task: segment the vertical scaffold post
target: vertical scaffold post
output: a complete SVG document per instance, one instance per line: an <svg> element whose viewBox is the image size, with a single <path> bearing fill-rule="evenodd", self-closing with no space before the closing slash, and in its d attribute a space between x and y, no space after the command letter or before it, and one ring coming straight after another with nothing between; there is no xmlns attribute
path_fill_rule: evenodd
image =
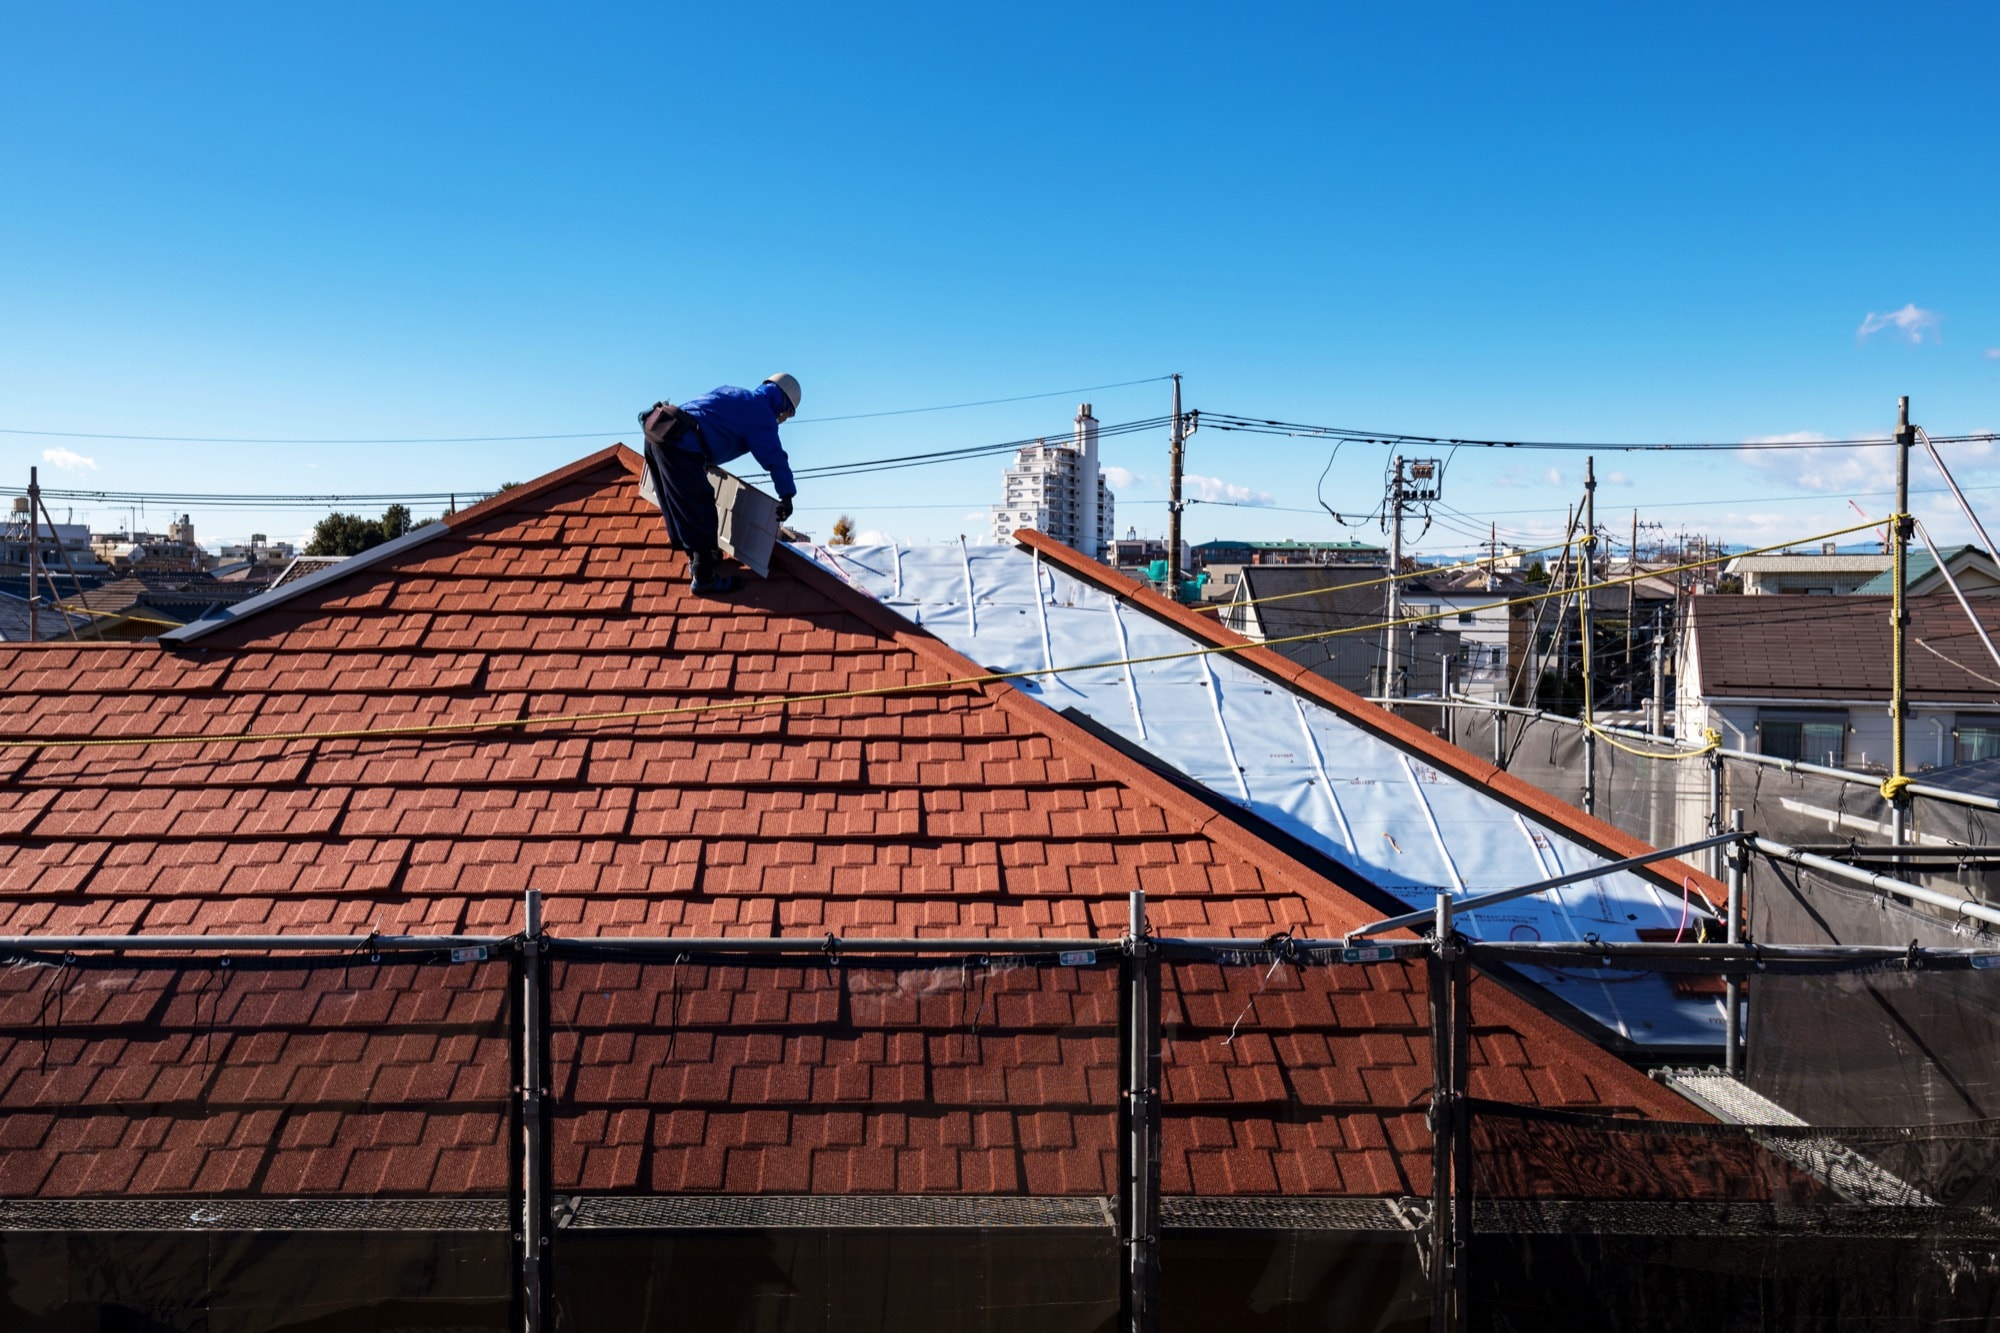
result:
<svg viewBox="0 0 2000 1333"><path fill-rule="evenodd" d="M1127 950L1127 1014L1124 1071L1126 1111L1122 1222L1124 1230L1127 1328L1133 1333L1154 1333L1158 1326L1158 1186L1160 1163L1159 957L1149 941L1143 890L1130 893Z"/></svg>
<svg viewBox="0 0 2000 1333"><path fill-rule="evenodd" d="M1583 683L1583 781L1582 808L1586 814L1596 814L1596 745L1594 689L1595 667L1593 600L1596 577L1596 545L1594 456L1587 456L1585 465L1584 532L1582 551L1582 577L1577 591L1581 671Z"/></svg>
<svg viewBox="0 0 2000 1333"><path fill-rule="evenodd" d="M1910 619L1907 601L1908 549L1914 526L1909 503L1909 468L1915 432L1909 422L1909 398L1899 397L1898 422L1895 437L1897 450L1896 513L1892 521L1892 674L1891 689L1892 747L1891 777L1882 787L1891 804L1891 843L1898 848L1907 845L1909 800L1906 791L1909 782L1906 766L1906 724L1909 710L1906 687L1906 639Z"/></svg>
<svg viewBox="0 0 2000 1333"><path fill-rule="evenodd" d="M1724 761L1719 751L1711 751L1707 760L1707 805L1706 836L1716 836L1723 832ZM1719 845L1709 851L1711 878L1721 878L1724 872L1725 848Z"/></svg>
<svg viewBox="0 0 2000 1333"><path fill-rule="evenodd" d="M1447 939L1446 950L1452 994L1452 1026L1451 1117L1453 1228L1452 1232L1453 1330L1467 1330L1470 1322L1470 1256L1473 1228L1472 1120L1469 1097L1469 1075L1471 1048L1470 962L1456 935Z"/></svg>
<svg viewBox="0 0 2000 1333"><path fill-rule="evenodd" d="M543 1333L549 1209L545 1193L548 1177L545 1139L543 1034L545 1029L541 894L533 888L527 890L521 967L522 987L520 999L522 1016L521 1086L520 1093L523 1162L521 1171L522 1327L525 1333Z"/></svg>
<svg viewBox="0 0 2000 1333"><path fill-rule="evenodd" d="M1731 945L1740 944L1742 935L1744 874L1747 852L1745 841L1740 837L1727 846L1727 907L1726 940ZM1739 1077L1743 1071L1741 1021L1741 982L1732 975L1725 982L1725 1073ZM1729 831L1741 836L1744 828L1744 810L1737 808L1732 810Z"/></svg>
<svg viewBox="0 0 2000 1333"><path fill-rule="evenodd" d="M1454 1328L1453 1313L1455 1290L1453 1225L1456 1214L1452 1192L1453 1138L1453 1059L1456 1043L1452 1029L1455 1015L1452 997L1451 962L1446 951L1453 932L1453 906L1449 893L1438 893L1432 945L1427 964L1433 1085L1429 1119L1433 1142L1429 1261L1432 1304L1431 1333L1449 1333Z"/></svg>

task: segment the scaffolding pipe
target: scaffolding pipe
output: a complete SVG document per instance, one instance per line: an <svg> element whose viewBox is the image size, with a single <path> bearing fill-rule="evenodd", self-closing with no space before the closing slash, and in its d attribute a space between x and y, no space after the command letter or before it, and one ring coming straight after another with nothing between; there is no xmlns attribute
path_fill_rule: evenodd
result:
<svg viewBox="0 0 2000 1333"><path fill-rule="evenodd" d="M1670 848L1660 849L1529 884L1517 886L1466 899L1455 907L1458 914L1468 914L1486 907L1646 865L1652 862L1689 855L1736 839L1740 834L1725 833ZM1433 919L1434 914L1429 908L1383 919L1358 928L1348 938L1360 938L1399 928L1416 926Z"/></svg>
<svg viewBox="0 0 2000 1333"><path fill-rule="evenodd" d="M1127 1328L1133 1333L1152 1333L1158 1326L1157 1184L1159 1168L1158 1105L1156 1082L1158 995L1154 951L1150 948L1143 890L1134 889L1129 896L1128 936L1125 940L1129 1012L1125 1077L1127 1109L1124 1228L1127 1282L1126 1297Z"/></svg>
<svg viewBox="0 0 2000 1333"><path fill-rule="evenodd" d="M553 950L566 953L587 952L667 954L813 954L829 957L878 954L909 955L944 954L972 954L1030 956L1119 949L1121 940L1110 938L913 938L740 936L736 937L611 937L550 939L546 944Z"/></svg>
<svg viewBox="0 0 2000 1333"><path fill-rule="evenodd" d="M1663 961L1721 969L1732 967L1748 970L1791 964L1814 966L1849 963L1859 966L1909 959L1909 946L1791 946L1745 943L1740 945L1598 940L1484 941L1470 938L1465 946L1477 959L1514 960L1538 966L1560 966L1559 960L1585 961L1603 964L1608 960ZM1926 960L1972 962L2000 957L2000 950L1923 948L1919 951Z"/></svg>
<svg viewBox="0 0 2000 1333"><path fill-rule="evenodd" d="M541 892L531 888L525 894L525 925L521 966L522 984L521 1122L523 1151L521 1233L522 1257L522 1327L525 1333L543 1333L544 1266L549 1210L544 1191L546 1153L543 1114L544 1074L541 1037L544 1026L540 937L542 929Z"/></svg>
<svg viewBox="0 0 2000 1333"><path fill-rule="evenodd" d="M1726 941L1731 946L1740 945L1742 932L1745 849L1741 839L1744 823L1744 810L1738 808L1731 811L1730 832L1738 838L1729 846L1727 854L1727 912ZM1725 981L1725 1071L1732 1076L1740 1076L1742 1064L1741 1039L1741 982L1732 975Z"/></svg>
<svg viewBox="0 0 2000 1333"><path fill-rule="evenodd" d="M475 948L493 949L513 942L510 936L369 936L241 935L169 935L150 936L66 935L0 937L0 950L87 952L189 951L332 952L358 953L423 952Z"/></svg>
<svg viewBox="0 0 2000 1333"><path fill-rule="evenodd" d="M1455 1217L1451 1187L1452 1148L1451 1125L1452 1068L1450 964L1443 953L1453 931L1453 905L1449 892L1439 891L1433 911L1427 914L1433 922L1433 947L1426 966L1433 1083L1428 1117L1433 1138L1430 1225L1430 1273L1432 1284L1432 1307L1430 1325L1432 1333L1448 1333L1453 1327L1452 1225Z"/></svg>
<svg viewBox="0 0 2000 1333"><path fill-rule="evenodd" d="M1708 831L1711 835L1718 834L1724 831L1722 814L1724 765L1719 753L1712 752L1707 765ZM1719 845L1710 852L1710 874L1712 878L1721 879L1723 872L1722 860L1724 855Z"/></svg>
<svg viewBox="0 0 2000 1333"><path fill-rule="evenodd" d="M1776 860L1788 861L1833 877L1848 880L1906 900L1935 907L1989 924L2000 925L2000 909L1975 899L1954 896L1798 849L1758 836L1752 836L1749 841L1756 850Z"/></svg>

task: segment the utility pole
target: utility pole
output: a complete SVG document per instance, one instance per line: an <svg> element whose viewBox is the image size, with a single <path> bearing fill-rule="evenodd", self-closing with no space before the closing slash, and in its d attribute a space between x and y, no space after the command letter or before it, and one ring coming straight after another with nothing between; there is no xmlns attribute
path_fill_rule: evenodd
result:
<svg viewBox="0 0 2000 1333"><path fill-rule="evenodd" d="M1654 611L1652 645L1652 690L1651 731L1655 737L1665 737L1665 670L1663 620L1661 608L1656 607Z"/></svg>
<svg viewBox="0 0 2000 1333"><path fill-rule="evenodd" d="M1596 581L1594 553L1597 538L1594 517L1594 495L1596 487L1593 456L1586 456L1584 508L1583 576L1578 585L1578 612L1581 643L1581 666L1584 684L1583 777L1583 811L1594 815L1596 771L1596 735L1594 729L1594 648L1592 610L1593 586Z"/></svg>
<svg viewBox="0 0 2000 1333"><path fill-rule="evenodd" d="M40 498L38 479L38 468L31 467L28 491L29 505L29 578L28 583L29 643L40 641L38 603L41 563L39 540L39 520Z"/></svg>
<svg viewBox="0 0 2000 1333"><path fill-rule="evenodd" d="M1635 634L1636 598L1636 586L1638 575L1638 511L1634 509L1632 519L1627 575L1627 614L1625 620L1625 674L1628 685L1632 683Z"/></svg>
<svg viewBox="0 0 2000 1333"><path fill-rule="evenodd" d="M1385 669L1382 694L1391 698L1398 697L1397 676L1400 649L1402 604L1399 578L1402 553L1402 515L1405 459L1398 455L1393 461L1388 497L1390 552L1386 600Z"/></svg>
<svg viewBox="0 0 2000 1333"><path fill-rule="evenodd" d="M1181 374L1172 374L1172 419L1170 431L1170 480L1168 552L1169 583L1167 594L1170 600L1179 602L1183 575L1181 557L1183 500L1182 495L1185 443L1181 393Z"/></svg>
<svg viewBox="0 0 2000 1333"><path fill-rule="evenodd" d="M1909 422L1909 397L1903 396L1898 399L1896 509L1892 530L1893 545L1892 650L1892 755L1891 802L1892 843L1899 847L1906 844L1908 809L1905 736L1908 707L1906 692L1906 639L1909 620L1906 591L1908 547L1914 524L1909 511L1909 469L1915 433Z"/></svg>

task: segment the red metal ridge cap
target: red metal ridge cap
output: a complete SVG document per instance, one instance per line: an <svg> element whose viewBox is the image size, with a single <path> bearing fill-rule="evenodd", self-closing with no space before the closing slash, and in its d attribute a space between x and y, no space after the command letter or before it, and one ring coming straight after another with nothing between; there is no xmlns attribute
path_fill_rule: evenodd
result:
<svg viewBox="0 0 2000 1333"><path fill-rule="evenodd" d="M1134 580L1030 528L1015 531L1014 539L1067 571L1210 644L1240 649L1231 656L1334 709L1355 724L1423 757L1426 762L1489 789L1503 799L1557 825L1600 852L1619 860L1656 850L1651 845L1604 822L1372 703L1279 654L1223 627L1215 618L1198 615ZM1727 887L1713 877L1676 858L1638 869L1676 890L1689 881L1715 906L1727 903Z"/></svg>

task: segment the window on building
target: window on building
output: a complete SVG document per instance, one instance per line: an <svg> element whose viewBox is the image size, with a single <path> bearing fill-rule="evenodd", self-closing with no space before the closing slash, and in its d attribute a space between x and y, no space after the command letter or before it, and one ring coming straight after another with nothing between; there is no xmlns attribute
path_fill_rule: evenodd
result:
<svg viewBox="0 0 2000 1333"><path fill-rule="evenodd" d="M1954 729L1955 747L1954 754L1955 762L1962 763L1996 758L2000 758L2000 715L1971 716L1961 715L1956 719Z"/></svg>
<svg viewBox="0 0 2000 1333"><path fill-rule="evenodd" d="M1457 623L1461 625L1474 625L1476 622L1476 612L1469 610L1464 610L1459 612L1457 619Z"/></svg>
<svg viewBox="0 0 2000 1333"><path fill-rule="evenodd" d="M1844 763L1847 718L1844 712L1773 711L1763 713L1759 719L1761 752L1769 756L1801 762L1837 767Z"/></svg>

